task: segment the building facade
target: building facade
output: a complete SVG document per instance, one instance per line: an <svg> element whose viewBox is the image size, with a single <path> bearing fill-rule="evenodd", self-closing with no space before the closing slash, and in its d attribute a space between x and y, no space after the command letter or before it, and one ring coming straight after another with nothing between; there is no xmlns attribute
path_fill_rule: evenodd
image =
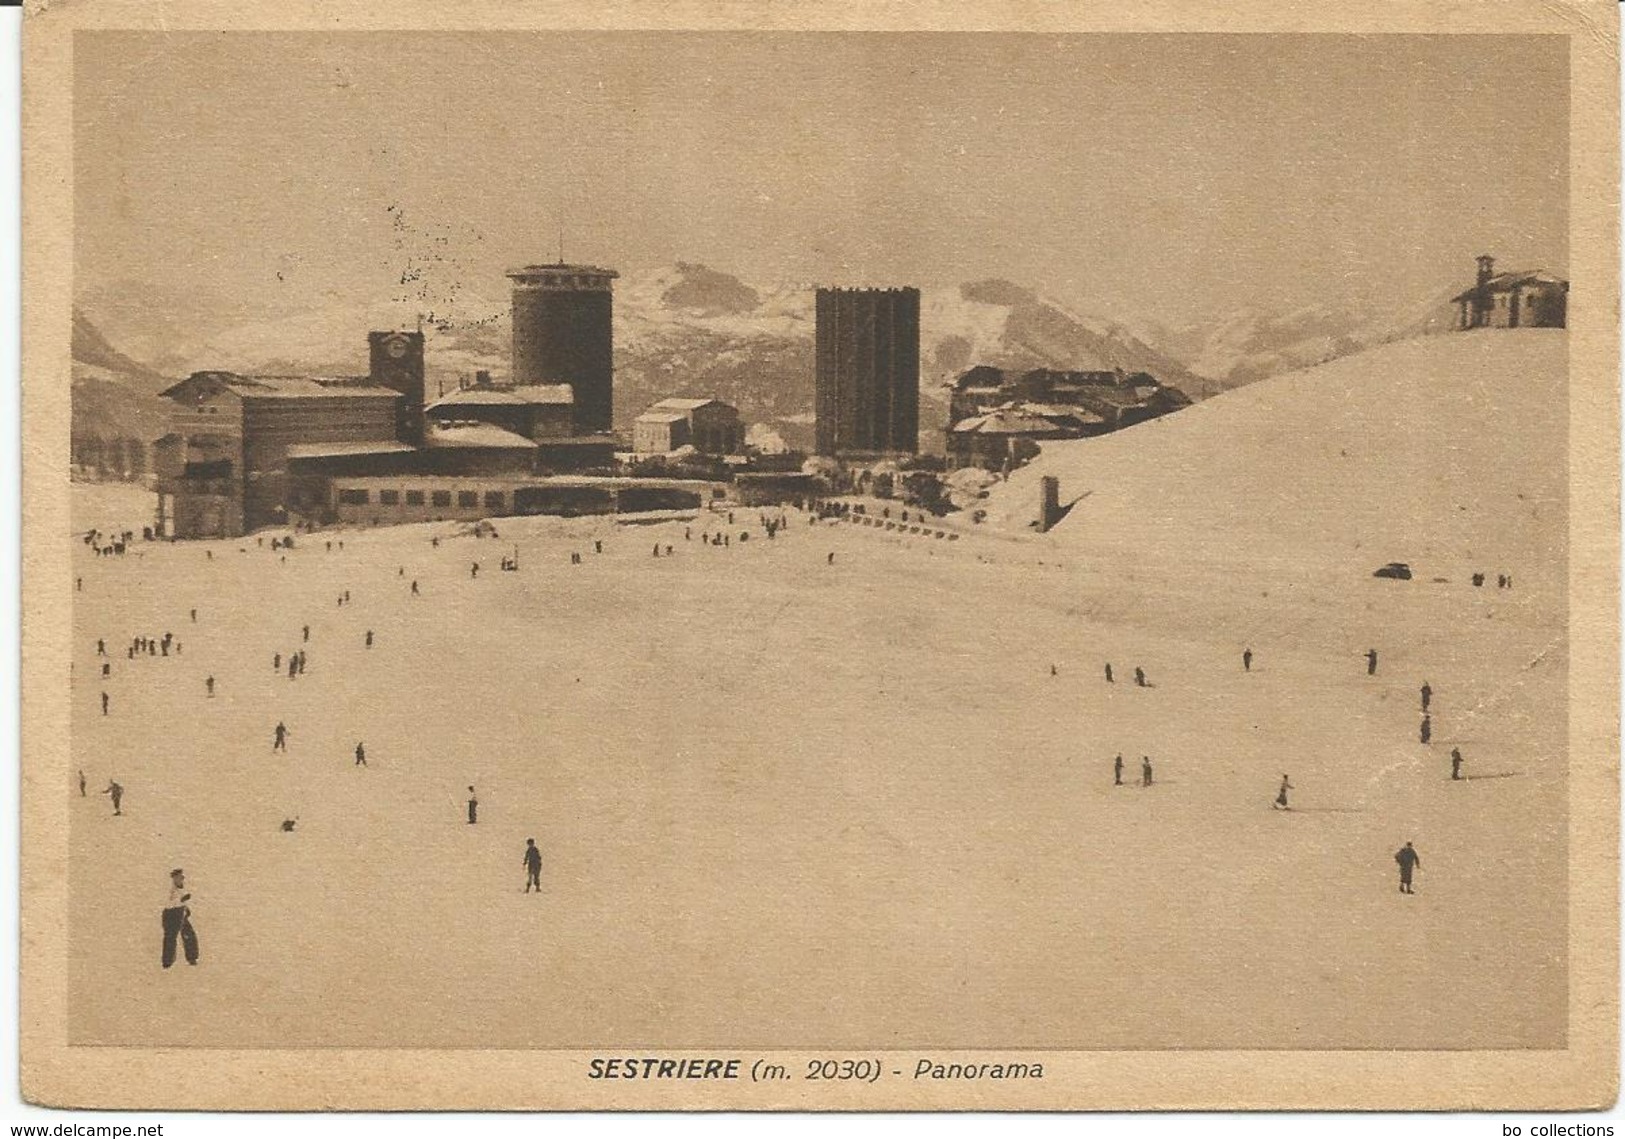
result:
<svg viewBox="0 0 1625 1139"><path fill-rule="evenodd" d="M1535 327L1566 328L1566 302L1570 282L1543 271L1494 273L1494 257L1484 255L1477 258L1477 278L1474 286L1451 299L1458 307L1458 329Z"/></svg>
<svg viewBox="0 0 1625 1139"><path fill-rule="evenodd" d="M619 275L613 270L590 266L557 264L528 266L508 272L512 286L512 374L515 387L567 384L574 392L575 431L583 433L609 432L613 425L613 282Z"/></svg>
<svg viewBox="0 0 1625 1139"><path fill-rule="evenodd" d="M314 444L397 443L399 392L355 377L244 376L226 372L199 372L162 393L173 405L170 433L158 442L159 530L177 537L223 537L285 522L290 495L289 448Z"/></svg>
<svg viewBox="0 0 1625 1139"><path fill-rule="evenodd" d="M701 453L713 455L734 455L743 453L745 430L737 409L719 399L674 397L658 401L634 421L633 451L642 454L666 454L688 445Z"/></svg>
<svg viewBox="0 0 1625 1139"><path fill-rule="evenodd" d="M816 449L820 455L865 454L912 454L918 451L920 292L914 288L872 289L818 289L816 296L816 370L815 381Z"/></svg>
<svg viewBox="0 0 1625 1139"><path fill-rule="evenodd" d="M573 389L566 384L546 385L504 386L491 383L485 373L480 373L483 378L470 387L460 388L429 403L426 410L427 419L437 422L484 422L533 440L567 437L574 434Z"/></svg>

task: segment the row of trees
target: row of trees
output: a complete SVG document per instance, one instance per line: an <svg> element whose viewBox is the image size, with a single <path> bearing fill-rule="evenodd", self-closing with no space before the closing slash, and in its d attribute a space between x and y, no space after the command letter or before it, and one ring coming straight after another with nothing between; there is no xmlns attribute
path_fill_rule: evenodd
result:
<svg viewBox="0 0 1625 1139"><path fill-rule="evenodd" d="M71 461L76 471L97 479L106 480L141 481L150 472L149 445L141 439L127 436L106 436L76 433L71 440Z"/></svg>

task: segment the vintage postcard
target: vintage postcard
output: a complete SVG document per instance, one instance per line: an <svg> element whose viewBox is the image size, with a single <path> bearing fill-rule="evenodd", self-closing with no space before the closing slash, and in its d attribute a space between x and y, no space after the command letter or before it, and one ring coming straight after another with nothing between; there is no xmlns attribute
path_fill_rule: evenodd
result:
<svg viewBox="0 0 1625 1139"><path fill-rule="evenodd" d="M25 21L23 1089L42 1105L127 1108L708 1109L1596 1108L1614 1101L1618 1065L1618 9L1609 2L1320 4L261 4L37 2Z"/></svg>

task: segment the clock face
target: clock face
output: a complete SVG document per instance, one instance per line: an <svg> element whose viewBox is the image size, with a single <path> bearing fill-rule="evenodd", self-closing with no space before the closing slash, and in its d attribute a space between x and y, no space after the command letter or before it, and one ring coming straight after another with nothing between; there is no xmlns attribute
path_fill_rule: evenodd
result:
<svg viewBox="0 0 1625 1139"><path fill-rule="evenodd" d="M396 359L404 357L408 350L408 344L406 340L402 338L392 338L386 344L386 351L389 356Z"/></svg>

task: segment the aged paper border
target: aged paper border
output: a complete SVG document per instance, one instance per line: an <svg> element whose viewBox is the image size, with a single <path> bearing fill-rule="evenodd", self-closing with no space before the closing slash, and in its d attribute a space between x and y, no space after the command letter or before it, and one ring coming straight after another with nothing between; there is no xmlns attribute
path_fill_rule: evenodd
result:
<svg viewBox="0 0 1625 1139"><path fill-rule="evenodd" d="M24 23L23 563L21 1045L23 1098L44 1105L141 1109L792 1109L1581 1109L1611 1105L1618 1082L1619 376L1618 340L1619 12L1614 0L1388 0L1379 7L1286 0L1233 0L1221 6L1166 0L1040 4L1015 0L742 4L721 0L501 3L206 0L31 0ZM1558 34L1571 42L1570 432L1571 570L1569 1045L1562 1051L1392 1052L1028 1052L1019 1058L1044 1063L1042 1081L783 1083L589 1080L586 1053L459 1050L155 1050L67 1045L67 799L58 792L68 761L68 616L71 605L68 530L69 345L72 296L72 32L90 28L202 30L581 29L823 29ZM738 1052L719 1040L717 1054L802 1066L815 1052ZM915 1054L875 1052L888 1066L910 1064ZM941 1054L941 1058L999 1060L990 1053Z"/></svg>

